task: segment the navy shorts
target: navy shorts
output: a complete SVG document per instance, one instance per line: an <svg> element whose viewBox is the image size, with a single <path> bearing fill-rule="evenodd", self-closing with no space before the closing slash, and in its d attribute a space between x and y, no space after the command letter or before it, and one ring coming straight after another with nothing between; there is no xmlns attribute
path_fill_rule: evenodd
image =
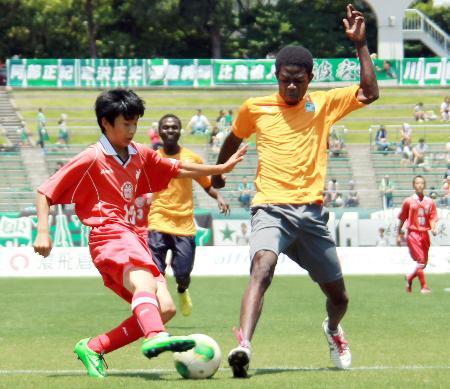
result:
<svg viewBox="0 0 450 389"><path fill-rule="evenodd" d="M153 256L154 261L162 274L165 274L166 266L165 261L168 249L172 251L172 259L171 264L175 277L180 278L189 276L193 269L196 245L194 236L184 236L176 235L154 231L149 231L148 238L148 244Z"/></svg>

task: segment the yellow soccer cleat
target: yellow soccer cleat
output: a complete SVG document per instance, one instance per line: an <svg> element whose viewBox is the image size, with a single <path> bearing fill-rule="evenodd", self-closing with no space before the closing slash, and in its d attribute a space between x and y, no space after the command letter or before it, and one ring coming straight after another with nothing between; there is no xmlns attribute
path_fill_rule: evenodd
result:
<svg viewBox="0 0 450 389"><path fill-rule="evenodd" d="M188 289L187 289L182 293L178 293L180 306L181 310L183 316L189 316L192 312L192 302Z"/></svg>

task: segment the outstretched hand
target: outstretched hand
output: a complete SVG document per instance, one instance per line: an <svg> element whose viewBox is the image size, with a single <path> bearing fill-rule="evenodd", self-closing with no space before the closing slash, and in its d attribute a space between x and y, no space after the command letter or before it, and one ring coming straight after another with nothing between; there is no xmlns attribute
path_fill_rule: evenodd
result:
<svg viewBox="0 0 450 389"><path fill-rule="evenodd" d="M345 28L345 32L347 36L352 42L357 43L362 43L366 41L366 33L365 20L363 14L355 9L352 4L347 4L347 18L342 20Z"/></svg>
<svg viewBox="0 0 450 389"><path fill-rule="evenodd" d="M223 173L225 173L229 172L240 162L244 159L244 155L245 155L248 149L248 145L246 145L241 148L228 159L223 165Z"/></svg>

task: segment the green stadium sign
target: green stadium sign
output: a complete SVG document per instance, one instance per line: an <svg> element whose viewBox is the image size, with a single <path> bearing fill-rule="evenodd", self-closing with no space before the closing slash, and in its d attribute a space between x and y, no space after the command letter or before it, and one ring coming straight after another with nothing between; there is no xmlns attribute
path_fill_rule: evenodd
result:
<svg viewBox="0 0 450 389"><path fill-rule="evenodd" d="M203 87L251 85L276 85L274 59L251 60L201 59L9 59L7 63L8 86L20 88L107 88L123 86L128 87L189 87L194 88ZM450 80L450 62L445 58L415 58L399 60L373 60L377 78L382 85L400 86L405 85L434 86L438 85L447 86ZM359 81L359 64L356 58L345 59L314 59L314 83L350 83Z"/></svg>

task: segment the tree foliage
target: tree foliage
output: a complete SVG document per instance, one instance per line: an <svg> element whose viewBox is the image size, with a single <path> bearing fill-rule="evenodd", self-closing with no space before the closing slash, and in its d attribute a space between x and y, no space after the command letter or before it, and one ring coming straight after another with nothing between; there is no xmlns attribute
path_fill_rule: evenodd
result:
<svg viewBox="0 0 450 389"><path fill-rule="evenodd" d="M309 48L315 57L346 57L354 55L354 48L345 36L342 25L347 0L277 0L74 0L0 0L0 60L16 55L23 57L56 58L135 58L167 57L178 58L209 58L213 57L232 58L261 58L276 52L285 44L301 44ZM354 5L365 13L368 26L368 43L371 51L376 51L376 25L372 10L361 0L355 0ZM449 24L449 12L434 12L432 16L438 23ZM433 9L428 4L420 4L429 11Z"/></svg>

